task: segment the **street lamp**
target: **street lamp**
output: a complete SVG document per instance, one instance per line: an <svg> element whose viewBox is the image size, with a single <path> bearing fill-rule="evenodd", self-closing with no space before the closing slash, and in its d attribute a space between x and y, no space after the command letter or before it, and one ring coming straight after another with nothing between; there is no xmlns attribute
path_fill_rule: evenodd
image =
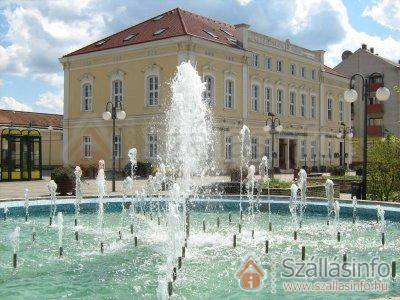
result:
<svg viewBox="0 0 400 300"><path fill-rule="evenodd" d="M376 92L376 96L377 100L382 101L388 100L390 96L390 92L388 88L384 87L383 80L383 74L379 73L373 73L368 76L364 76L360 73L356 73L351 77L350 82L349 89L345 91L344 96L345 101L351 103L355 102L358 97L358 92L354 89L355 81L354 83L356 77L360 77L362 81L362 86L364 106L364 118L363 155L363 174L362 183L363 187L362 194L362 198L366 200L367 179L366 181L367 163L367 128L368 118L367 114L368 102L368 98L370 91L370 84L372 78L380 78L382 81L382 85Z"/></svg>
<svg viewBox="0 0 400 300"><path fill-rule="evenodd" d="M269 114L268 112L268 117L265 124L264 129L265 132L270 132L272 136L272 162L271 175L271 179L275 178L274 177L274 159L276 155L274 151L275 138L275 134L278 133L278 135L281 131L282 133L283 127L281 124L280 119L270 112Z"/></svg>
<svg viewBox="0 0 400 300"><path fill-rule="evenodd" d="M126 116L126 114L121 105L121 107L117 107L116 103L115 103L111 101L107 101L105 111L103 112L102 117L105 121L112 119L113 123L113 127L112 146L112 157L113 161L112 180L112 191L115 192L115 119L124 120Z"/></svg>
<svg viewBox="0 0 400 300"><path fill-rule="evenodd" d="M52 134L53 128L50 124L50 126L48 126L49 134L49 167L51 167L51 154L52 150L51 148L52 144L51 146L52 140Z"/></svg>
<svg viewBox="0 0 400 300"><path fill-rule="evenodd" d="M341 122L340 125L339 131L337 134L337 138L342 139L343 139L343 156L341 157L342 161L342 167L345 168L346 166L346 161L345 163L346 157L346 138L350 138L349 139L353 138L353 133L352 129L343 122Z"/></svg>

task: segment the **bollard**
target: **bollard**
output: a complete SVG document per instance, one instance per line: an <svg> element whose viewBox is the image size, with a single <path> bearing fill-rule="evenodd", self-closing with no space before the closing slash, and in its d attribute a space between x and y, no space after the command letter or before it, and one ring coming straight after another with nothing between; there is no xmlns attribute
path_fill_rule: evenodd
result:
<svg viewBox="0 0 400 300"><path fill-rule="evenodd" d="M101 253L104 253L104 244L102 241L100 244L100 249Z"/></svg>
<svg viewBox="0 0 400 300"><path fill-rule="evenodd" d="M391 266L391 277L394 279L396 276L396 261L392 261Z"/></svg>
<svg viewBox="0 0 400 300"><path fill-rule="evenodd" d="M13 253L13 267L16 268L17 266L17 253Z"/></svg>
<svg viewBox="0 0 400 300"><path fill-rule="evenodd" d="M75 240L78 241L79 239L79 235L78 231L75 231Z"/></svg>
<svg viewBox="0 0 400 300"><path fill-rule="evenodd" d="M241 232L241 224L238 224L238 228L240 234Z"/></svg>
<svg viewBox="0 0 400 300"><path fill-rule="evenodd" d="M185 251L186 249L183 245L182 250L182 258L185 258Z"/></svg>
<svg viewBox="0 0 400 300"><path fill-rule="evenodd" d="M236 234L234 234L233 237L233 248L236 248Z"/></svg>
<svg viewBox="0 0 400 300"><path fill-rule="evenodd" d="M254 239L254 228L251 233L252 238Z"/></svg>
<svg viewBox="0 0 400 300"><path fill-rule="evenodd" d="M137 247L138 243L136 235L134 238L134 243L135 247Z"/></svg>
<svg viewBox="0 0 400 300"><path fill-rule="evenodd" d="M75 218L74 223L76 227L78 224L77 218Z"/></svg>
<svg viewBox="0 0 400 300"><path fill-rule="evenodd" d="M182 258L180 257L178 257L178 269L181 269L182 265Z"/></svg>
<svg viewBox="0 0 400 300"><path fill-rule="evenodd" d="M269 231L272 231L272 222L269 222Z"/></svg>
<svg viewBox="0 0 400 300"><path fill-rule="evenodd" d="M176 267L173 268L172 277L173 281L175 281L177 277L177 271Z"/></svg>
<svg viewBox="0 0 400 300"><path fill-rule="evenodd" d="M173 288L171 280L169 283L168 281L168 293L169 297L171 297L173 292Z"/></svg>
<svg viewBox="0 0 400 300"><path fill-rule="evenodd" d="M206 227L205 220L203 220L203 232L207 231L206 230Z"/></svg>
<svg viewBox="0 0 400 300"><path fill-rule="evenodd" d="M343 255L343 261L344 263L347 262L347 255L345 252Z"/></svg>
<svg viewBox="0 0 400 300"><path fill-rule="evenodd" d="M268 254L269 250L269 242L270 241L266 240L265 245L265 253Z"/></svg>
<svg viewBox="0 0 400 300"><path fill-rule="evenodd" d="M220 219L221 218L217 217L217 228L221 227L220 226Z"/></svg>
<svg viewBox="0 0 400 300"><path fill-rule="evenodd" d="M340 242L341 238L341 236L340 232L337 232L337 242Z"/></svg>
<svg viewBox="0 0 400 300"><path fill-rule="evenodd" d="M381 238L382 246L386 245L385 244L385 234L383 231L381 234Z"/></svg>
<svg viewBox="0 0 400 300"><path fill-rule="evenodd" d="M63 255L63 247L59 247L59 257L61 258Z"/></svg>
<svg viewBox="0 0 400 300"><path fill-rule="evenodd" d="M231 213L229 213L229 223L233 222L232 221L231 217Z"/></svg>
<svg viewBox="0 0 400 300"><path fill-rule="evenodd" d="M301 255L302 262L303 261L305 261L305 246L302 246Z"/></svg>
<svg viewBox="0 0 400 300"><path fill-rule="evenodd" d="M295 241L297 241L297 231L294 231L294 232L293 236Z"/></svg>
<svg viewBox="0 0 400 300"><path fill-rule="evenodd" d="M132 235L133 233L133 224L130 225L130 231Z"/></svg>
<svg viewBox="0 0 400 300"><path fill-rule="evenodd" d="M52 217L50 216L49 223L50 227L52 224Z"/></svg>

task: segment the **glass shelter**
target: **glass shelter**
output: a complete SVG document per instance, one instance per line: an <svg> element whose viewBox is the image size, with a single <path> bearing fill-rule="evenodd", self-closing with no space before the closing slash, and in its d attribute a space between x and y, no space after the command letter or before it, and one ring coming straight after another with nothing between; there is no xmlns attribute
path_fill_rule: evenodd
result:
<svg viewBox="0 0 400 300"><path fill-rule="evenodd" d="M1 135L1 181L30 180L42 179L42 159L41 138L40 131L33 129L19 129L10 127L2 130Z"/></svg>

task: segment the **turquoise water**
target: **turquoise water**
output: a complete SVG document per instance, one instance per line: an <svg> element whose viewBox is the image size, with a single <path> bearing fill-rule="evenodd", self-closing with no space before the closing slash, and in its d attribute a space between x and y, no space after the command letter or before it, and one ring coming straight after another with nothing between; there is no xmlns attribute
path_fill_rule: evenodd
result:
<svg viewBox="0 0 400 300"><path fill-rule="evenodd" d="M340 220L341 242L337 242L334 225L327 226L324 217L307 217L298 233L298 241L293 241L293 228L289 215L271 214L272 231L268 231L268 214L260 213L253 219L245 214L241 222L238 212L233 212L230 223L227 210L220 212L193 212L190 217L191 226L186 255L173 286L173 299L227 299L304 298L351 298L360 299L400 295L399 277L392 280L390 275L382 281L389 283L389 292L288 292L283 289L284 282L298 282L331 281L327 278L295 279L283 279L280 274L284 269L281 265L282 259L291 258L301 262L301 246L306 246L306 260L313 260L324 257L342 262L342 253L347 252L348 261L357 260L368 261L375 257L390 264L399 257L399 223L388 222L385 247L381 246L381 238L376 221L357 221L355 225L349 220ZM105 215L105 238L100 239L97 229L97 215L88 213L79 216L79 242L74 239L74 214L64 215L63 258L58 257L58 225L49 226L48 216L31 217L26 223L23 217L14 217L0 222L0 299L86 298L131 299L143 298L156 299L159 276L165 273L166 258L164 253L165 237L165 216L161 214L159 226L156 217L141 214L137 215L132 235L130 231L130 219L121 219L121 212L112 212ZM242 290L236 277L245 257L253 256L266 275L262 289L256 292ZM20 226L21 230L17 269L12 268L12 250L7 237L16 226ZM232 246L233 234L237 234L237 248ZM32 227L36 229L36 241L32 242ZM269 240L269 254L265 253L265 240ZM100 240L104 241L104 253L100 253ZM276 263L276 276L272 275L272 267ZM134 246L134 236L138 237L138 246ZM242 232L238 233L238 223L242 224ZM203 219L206 224L206 232L203 232ZM220 220L220 228L216 227L218 216ZM121 229L121 241L118 233Z"/></svg>

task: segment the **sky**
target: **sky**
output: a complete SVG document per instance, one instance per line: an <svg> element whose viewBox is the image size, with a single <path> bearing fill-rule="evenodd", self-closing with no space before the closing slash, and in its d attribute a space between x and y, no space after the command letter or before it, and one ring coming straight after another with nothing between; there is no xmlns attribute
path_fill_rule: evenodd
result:
<svg viewBox="0 0 400 300"><path fill-rule="evenodd" d="M0 0L0 109L7 109L55 113L63 113L63 71L58 59L65 54L98 40L124 28L129 27L171 9L178 7L233 24L242 23L250 24L252 30L284 40L289 39L293 43L312 50L326 50L325 63L332 68L340 62L343 50L356 51L363 43L375 48L375 53L397 62L400 58L400 0L209 0L124 0Z"/></svg>

